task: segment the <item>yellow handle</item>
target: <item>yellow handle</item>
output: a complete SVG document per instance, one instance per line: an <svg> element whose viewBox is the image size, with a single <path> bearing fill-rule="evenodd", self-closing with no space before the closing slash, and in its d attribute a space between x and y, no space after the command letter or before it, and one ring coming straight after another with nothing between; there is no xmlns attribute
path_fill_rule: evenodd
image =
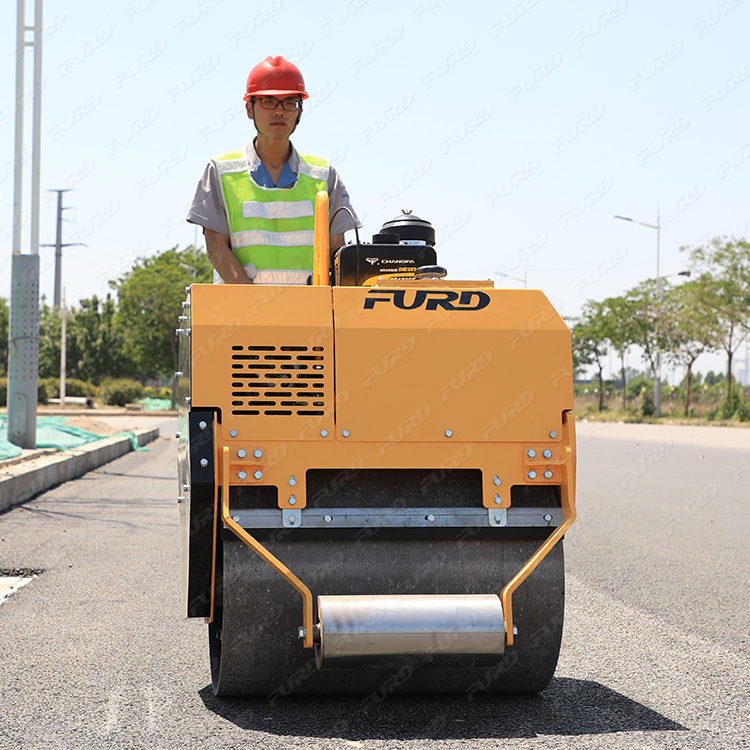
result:
<svg viewBox="0 0 750 750"><path fill-rule="evenodd" d="M222 521L238 538L248 546L287 581L293 588L299 592L303 600L303 625L305 632L303 642L305 648L313 648L313 596L310 590L285 566L231 518L229 511L229 447L224 446L222 453Z"/></svg>
<svg viewBox="0 0 750 750"><path fill-rule="evenodd" d="M316 196L315 205L313 271L312 284L330 286L329 270L330 262L329 239L329 197L327 191L319 191Z"/></svg>

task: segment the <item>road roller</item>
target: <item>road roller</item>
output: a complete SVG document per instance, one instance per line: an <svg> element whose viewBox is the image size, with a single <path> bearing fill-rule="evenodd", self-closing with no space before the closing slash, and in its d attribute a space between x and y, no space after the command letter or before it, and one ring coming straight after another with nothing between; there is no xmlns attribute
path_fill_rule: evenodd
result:
<svg viewBox="0 0 750 750"><path fill-rule="evenodd" d="M438 262L432 224L408 212L385 224L371 242L352 242L329 256L326 194L317 201L313 268L308 285L195 284L188 288L179 323L179 521L183 616L207 621L213 690L218 696L408 692L540 692L548 685L555 671L563 629L564 587L563 536L575 519L575 445L570 331L540 290L495 288L491 281L451 280Z"/></svg>

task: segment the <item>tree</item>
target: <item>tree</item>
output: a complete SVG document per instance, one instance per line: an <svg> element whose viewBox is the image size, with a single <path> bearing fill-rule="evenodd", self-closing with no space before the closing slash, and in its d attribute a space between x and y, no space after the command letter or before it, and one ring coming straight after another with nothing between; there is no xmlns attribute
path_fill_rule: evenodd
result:
<svg viewBox="0 0 750 750"><path fill-rule="evenodd" d="M750 331L750 243L738 239L716 238L706 244L690 248L683 246L682 251L689 252L691 265L698 270L700 282L702 286L701 297L703 303L712 310L718 324L719 334L718 342L727 355L727 370L726 403L732 399L732 362L733 356Z"/></svg>
<svg viewBox="0 0 750 750"><path fill-rule="evenodd" d="M603 402L604 391L603 386L603 375L604 359L608 350L606 311L603 303L588 301L583 307L581 316L573 322L572 332L573 364L575 369L585 366L596 365L598 369L599 391L598 410L602 411L604 407Z"/></svg>
<svg viewBox="0 0 750 750"><path fill-rule="evenodd" d="M628 297L606 298L603 303L604 329L608 340L620 359L621 369L623 404L624 411L627 407L626 389L627 385L625 359L627 351L637 338L638 334L633 318L633 309L634 303Z"/></svg>
<svg viewBox="0 0 750 750"><path fill-rule="evenodd" d="M212 268L204 252L194 255L192 246L182 251L175 247L152 257L138 259L132 269L110 285L117 290L118 304L114 321L122 337L128 353L142 376L150 376L178 370L177 336L175 331L185 293L185 287L193 283L209 283L212 277Z"/></svg>
<svg viewBox="0 0 750 750"><path fill-rule="evenodd" d="M713 309L705 303L703 284L698 279L670 289L664 300L662 321L665 328L668 345L667 357L672 363L686 366L684 416L689 416L693 378L692 367L700 354L716 349L719 336L719 324Z"/></svg>

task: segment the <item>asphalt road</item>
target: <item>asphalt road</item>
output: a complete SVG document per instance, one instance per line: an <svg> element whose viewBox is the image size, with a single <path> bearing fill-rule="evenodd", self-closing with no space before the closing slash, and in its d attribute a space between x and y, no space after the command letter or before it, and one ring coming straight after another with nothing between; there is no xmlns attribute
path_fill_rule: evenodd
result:
<svg viewBox="0 0 750 750"><path fill-rule="evenodd" d="M550 687L539 696L390 696L373 702L361 696L216 700L211 692L205 625L180 619L174 439L163 437L148 452L131 453L0 516L0 567L42 568L46 571L0 606L0 749L171 748L465 748L734 748L750 746L750 542L750 502L745 486L750 474L750 431L585 424L579 426L579 520L566 537L568 598L564 642L557 673ZM164 421L161 434L171 437L176 424Z"/></svg>

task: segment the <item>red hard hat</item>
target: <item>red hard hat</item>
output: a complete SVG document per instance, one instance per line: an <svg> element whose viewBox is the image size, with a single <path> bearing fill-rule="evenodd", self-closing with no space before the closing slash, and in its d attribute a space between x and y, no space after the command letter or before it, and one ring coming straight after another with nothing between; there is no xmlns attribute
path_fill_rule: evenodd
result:
<svg viewBox="0 0 750 750"><path fill-rule="evenodd" d="M254 96L281 96L299 94L303 100L308 98L305 88L302 75L296 66L280 56L269 56L251 70L247 80L246 93L243 100L247 101Z"/></svg>

